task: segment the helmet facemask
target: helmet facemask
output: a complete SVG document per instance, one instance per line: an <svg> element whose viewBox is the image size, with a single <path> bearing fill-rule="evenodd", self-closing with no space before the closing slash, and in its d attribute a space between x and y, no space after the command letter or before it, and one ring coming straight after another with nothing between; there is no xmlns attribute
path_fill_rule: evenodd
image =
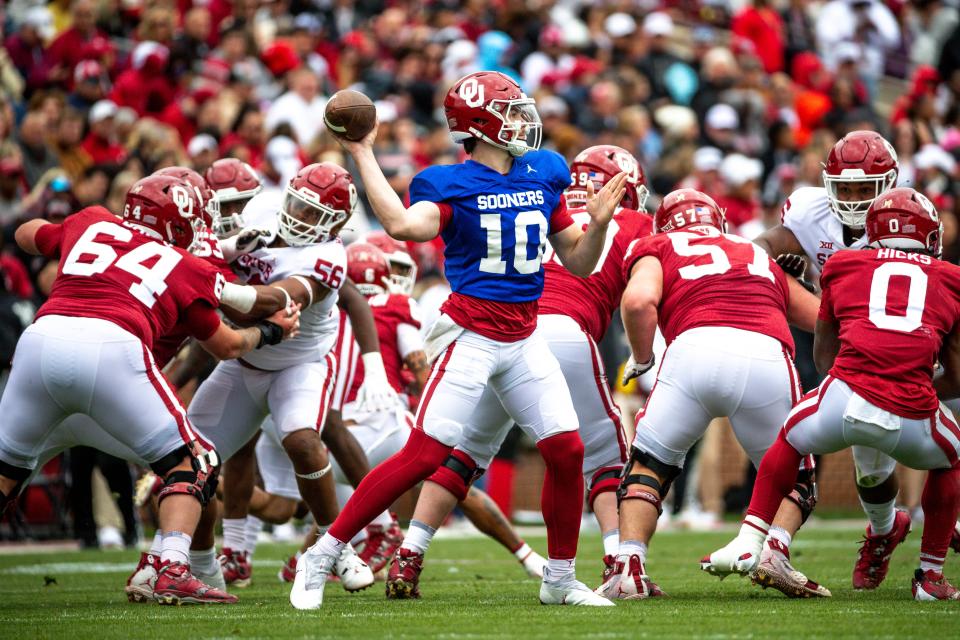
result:
<svg viewBox="0 0 960 640"><path fill-rule="evenodd" d="M342 227L352 214L357 199L355 187L350 184L350 210L342 210L334 209L320 202L316 194L307 190L296 191L288 187L285 194L282 207L278 214L279 229L277 234L290 246L303 246L319 242L325 242L333 237L335 228Z"/></svg>
<svg viewBox="0 0 960 640"><path fill-rule="evenodd" d="M897 172L894 168L882 175L869 175L864 173L862 169L844 169L840 175L831 175L823 171L823 181L832 210L844 226L859 229L865 227L867 210L880 194L894 187L897 179ZM872 183L874 187L872 199L845 201L839 198L839 185L847 183Z"/></svg>
<svg viewBox="0 0 960 640"><path fill-rule="evenodd" d="M389 279L389 289L391 293L412 296L416 280L417 270L416 265L408 254L397 252L388 256L391 272Z"/></svg>
<svg viewBox="0 0 960 640"><path fill-rule="evenodd" d="M542 124L533 99L524 97L513 100L492 100L483 108L501 122L496 141L490 138L475 127L471 127L470 134L507 151L514 157L522 156L528 151L540 149L542 137Z"/></svg>

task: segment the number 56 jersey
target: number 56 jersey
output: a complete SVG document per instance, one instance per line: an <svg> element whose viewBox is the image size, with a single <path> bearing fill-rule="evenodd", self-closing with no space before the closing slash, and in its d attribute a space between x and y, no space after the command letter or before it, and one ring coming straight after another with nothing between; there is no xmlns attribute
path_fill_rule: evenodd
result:
<svg viewBox="0 0 960 640"><path fill-rule="evenodd" d="M232 265L242 281L252 285L265 285L296 276L318 281L330 291L301 312L299 335L275 345L264 346L243 356L243 361L258 368L270 371L278 371L294 365L320 361L330 352L336 340L339 325L337 308L338 292L346 275L346 252L341 240L337 238L327 242L301 246L273 247L267 246L247 254L241 254ZM269 230L275 238L277 226L276 212L282 207L283 192L267 192L256 195L245 207L243 213L245 227Z"/></svg>
<svg viewBox="0 0 960 640"><path fill-rule="evenodd" d="M663 287L658 320L660 328L668 345L679 335L690 329L707 326L730 327L763 334L779 340L792 357L794 346L786 318L789 295L786 276L762 248L740 237L721 233L713 228L702 228L694 232L672 232L658 234L635 242L628 251L624 263L625 275L628 281L633 264L645 256L656 257L663 268Z"/></svg>
<svg viewBox="0 0 960 640"><path fill-rule="evenodd" d="M943 344L944 337L960 327L960 267L925 255L893 249L870 249L859 251L840 251L828 259L821 274L822 295L819 318L824 321L839 323L840 351L829 374L847 383L858 394L880 408L906 418L927 418L937 411L939 405L932 383L934 368Z"/></svg>
<svg viewBox="0 0 960 640"><path fill-rule="evenodd" d="M224 278L215 267L181 249L167 245L122 224L121 220L102 207L89 207L67 218L63 223L43 226L36 232L36 245L44 256L59 259L58 273L49 297L37 313L37 318L53 315L93 318L109 321L136 336L149 348L153 349L154 341L182 321L189 333L201 340L207 339L216 331L220 321L215 311L225 282Z"/></svg>

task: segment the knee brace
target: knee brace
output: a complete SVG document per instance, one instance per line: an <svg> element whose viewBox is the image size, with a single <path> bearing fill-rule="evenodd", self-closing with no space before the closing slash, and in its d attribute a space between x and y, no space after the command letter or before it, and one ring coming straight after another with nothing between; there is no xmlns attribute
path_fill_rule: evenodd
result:
<svg viewBox="0 0 960 640"><path fill-rule="evenodd" d="M467 454L458 450L453 450L444 462L428 479L443 487L455 496L458 501L463 501L466 497L470 486L483 472Z"/></svg>
<svg viewBox="0 0 960 640"><path fill-rule="evenodd" d="M794 489L785 497L798 506L801 512L804 524L815 507L818 499L818 491L814 469L801 469L798 474Z"/></svg>
<svg viewBox="0 0 960 640"><path fill-rule="evenodd" d="M616 492L620 484L620 478L623 472L623 467L605 467L597 471L591 478L588 499L588 503L593 510L593 504L599 495L608 492Z"/></svg>
<svg viewBox="0 0 960 640"><path fill-rule="evenodd" d="M7 495L0 491L0 517L2 517L8 506L13 504L23 488L32 473L32 470L15 466L0 460L0 475L14 481L14 485L11 491Z"/></svg>
<svg viewBox="0 0 960 640"><path fill-rule="evenodd" d="M632 499L639 499L650 503L657 509L658 514L662 514L662 499L666 496L673 481L682 470L678 467L667 464L632 446L631 456L624 467L618 495L618 506L623 500ZM643 473L631 475L630 471L635 462L646 467L664 479L663 483L656 477ZM652 493L645 487L655 490L657 494Z"/></svg>
<svg viewBox="0 0 960 640"><path fill-rule="evenodd" d="M153 471L164 478L164 486L158 494L158 503L170 495L179 494L191 495L205 507L215 494L219 475L218 457L215 451L205 451L195 442L189 445L185 445L170 453L151 465ZM190 456L192 471L170 471L182 461L184 456Z"/></svg>

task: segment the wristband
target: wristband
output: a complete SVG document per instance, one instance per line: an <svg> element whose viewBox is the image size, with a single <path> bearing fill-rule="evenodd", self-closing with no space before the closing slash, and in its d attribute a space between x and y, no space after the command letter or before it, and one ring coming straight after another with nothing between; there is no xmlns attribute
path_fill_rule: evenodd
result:
<svg viewBox="0 0 960 640"><path fill-rule="evenodd" d="M266 345L275 345L280 343L283 339L283 329L278 325L269 321L262 321L255 326L260 332L261 336L256 348L260 348Z"/></svg>

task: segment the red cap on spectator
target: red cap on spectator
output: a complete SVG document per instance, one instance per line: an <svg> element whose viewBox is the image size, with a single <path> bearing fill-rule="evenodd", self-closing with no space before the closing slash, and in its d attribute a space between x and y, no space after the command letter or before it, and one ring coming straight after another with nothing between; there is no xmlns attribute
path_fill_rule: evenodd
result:
<svg viewBox="0 0 960 640"><path fill-rule="evenodd" d="M261 55L261 59L270 72L276 77L280 76L299 67L301 62L293 47L289 42L279 40L265 47Z"/></svg>
<svg viewBox="0 0 960 640"><path fill-rule="evenodd" d="M214 57L208 57L202 61L199 75L205 79L224 86L229 81L231 70L229 63L220 58Z"/></svg>
<svg viewBox="0 0 960 640"><path fill-rule="evenodd" d="M83 59L99 59L107 55L113 54L115 50L113 45L108 38L100 36L95 36L84 45L82 55Z"/></svg>
<svg viewBox="0 0 960 640"><path fill-rule="evenodd" d="M97 80L101 79L103 72L103 67L98 61L90 59L81 61L76 67L74 71L74 83L81 83L90 80Z"/></svg>
<svg viewBox="0 0 960 640"><path fill-rule="evenodd" d="M190 92L190 96L198 106L203 104L217 95L221 85L214 84L209 82L203 82L197 86Z"/></svg>

